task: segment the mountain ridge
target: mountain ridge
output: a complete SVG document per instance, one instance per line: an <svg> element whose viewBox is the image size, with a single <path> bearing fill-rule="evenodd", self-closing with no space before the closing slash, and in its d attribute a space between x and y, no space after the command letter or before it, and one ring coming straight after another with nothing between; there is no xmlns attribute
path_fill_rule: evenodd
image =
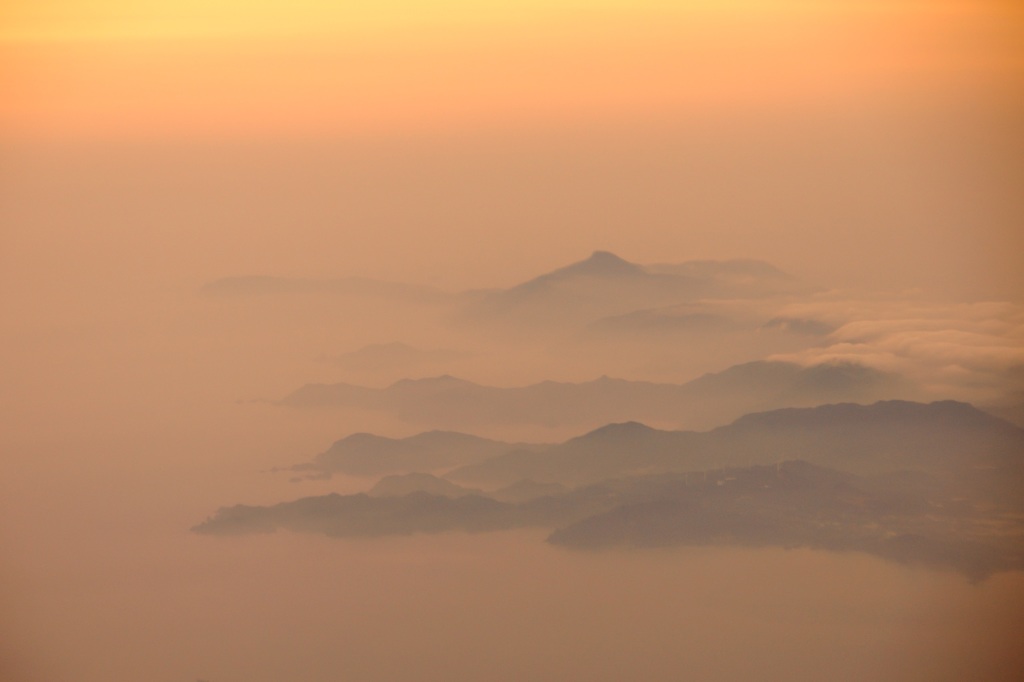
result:
<svg viewBox="0 0 1024 682"><path fill-rule="evenodd" d="M677 427L706 428L728 422L746 413L767 409L848 401L868 402L885 397L913 397L917 389L901 377L862 365L835 362L808 366L779 361L753 361L678 384L601 377L579 383L548 381L513 387L488 386L449 375L397 381L381 389L343 382L332 384L307 384L286 395L276 404L294 408L349 408L389 412L404 420L444 429L458 429L465 425L528 423L546 425L598 425L611 422L654 421Z"/></svg>
<svg viewBox="0 0 1024 682"><path fill-rule="evenodd" d="M895 468L912 470L955 469L973 477L972 468L985 467L1024 473L1024 429L983 412L966 402L936 401L928 404L905 401L878 401L869 405L846 403L805 408L789 408L744 416L729 424L706 431L675 431L636 427L600 428L532 454L506 453L495 458L458 468L445 475L453 481L504 486L523 478L545 483L578 484L643 472L663 473L719 466L770 462L782 459L798 459L859 474L870 474Z"/></svg>

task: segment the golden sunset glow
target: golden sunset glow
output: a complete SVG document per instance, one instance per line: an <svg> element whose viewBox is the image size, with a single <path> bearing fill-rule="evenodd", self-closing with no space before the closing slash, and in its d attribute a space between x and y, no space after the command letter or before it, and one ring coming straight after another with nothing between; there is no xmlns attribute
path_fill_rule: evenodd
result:
<svg viewBox="0 0 1024 682"><path fill-rule="evenodd" d="M1020 682L1024 652L1024 0L0 0L0 682Z"/></svg>
<svg viewBox="0 0 1024 682"><path fill-rule="evenodd" d="M180 2L121 0L22 0L5 4L2 34L6 39L138 39L199 36L236 36L371 32L391 33L435 27L453 30L567 19L574 23L602 16L620 18L641 15L671 18L704 18L760 20L768 16L791 15L871 14L880 15L919 14L958 14L978 7L977 2L908 0L899 2L787 0L679 0L674 2L656 1L591 0L519 1L387 0L371 3L298 0L294 2L227 0L184 0Z"/></svg>
<svg viewBox="0 0 1024 682"><path fill-rule="evenodd" d="M8 8L0 39L6 97L0 108L0 127L10 135L118 135L373 133L616 120L669 120L683 112L709 112L862 97L908 87L929 91L952 83L1003 82L1021 77L1020 16L1002 6L966 3L754 2L623 3L609 2L479 2L297 3L18 2Z"/></svg>

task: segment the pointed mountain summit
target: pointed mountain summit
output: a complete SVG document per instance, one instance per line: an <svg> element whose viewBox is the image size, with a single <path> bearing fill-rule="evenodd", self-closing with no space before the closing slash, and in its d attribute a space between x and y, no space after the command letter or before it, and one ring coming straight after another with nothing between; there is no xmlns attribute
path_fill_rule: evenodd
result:
<svg viewBox="0 0 1024 682"><path fill-rule="evenodd" d="M643 267L629 262L610 252L598 250L593 252L589 258L562 267L536 277L497 294L505 297L526 296L547 291L552 287L570 285L577 280L620 280L626 278L644 279L650 277Z"/></svg>
<svg viewBox="0 0 1024 682"><path fill-rule="evenodd" d="M542 276L543 277L553 278L580 275L602 277L637 276L645 274L645 270L641 266L628 262L615 254L607 251L598 250L593 252L589 258L569 265Z"/></svg>
<svg viewBox="0 0 1024 682"><path fill-rule="evenodd" d="M593 321L605 317L707 299L753 296L760 298L774 293L787 292L799 286L794 280L769 264L758 261L691 261L675 264L642 265L630 262L609 251L597 250L585 259L542 274L512 287L487 293L466 312L473 319L506 319L520 324L524 322L561 325Z"/></svg>

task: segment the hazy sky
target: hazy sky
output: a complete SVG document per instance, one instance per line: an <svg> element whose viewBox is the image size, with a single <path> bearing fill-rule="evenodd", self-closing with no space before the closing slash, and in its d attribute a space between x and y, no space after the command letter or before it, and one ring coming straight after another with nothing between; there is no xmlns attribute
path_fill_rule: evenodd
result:
<svg viewBox="0 0 1024 682"><path fill-rule="evenodd" d="M180 369L146 361L144 348L177 349L215 327L211 318L172 317L203 283L223 276L258 273L326 277L357 275L459 288L507 286L606 248L636 263L739 257L763 258L816 284L897 292L913 289L952 300L1020 299L1024 168L1024 18L1016 3L978 2L432 2L350 3L168 2L5 2L0 27L0 328L9 347L32 358L10 372L9 403L24 414L30 393L41 406L66 378L166 377L191 393ZM333 354L358 347L359 339L303 329L261 328L254 312L246 338L274 332ZM230 396L261 394L241 358L223 386ZM284 392L298 380L283 361L259 366L278 375L273 391ZM111 376L108 367L127 346L140 369ZM262 358L273 358L280 348L263 339ZM84 387L72 400L97 408ZM512 365L496 381L511 382Z"/></svg>
<svg viewBox="0 0 1024 682"><path fill-rule="evenodd" d="M351 3L46 1L6 3L0 23L0 137L5 147L4 216L10 278L66 276L95 265L83 279L132 279L134 267L190 283L242 272L365 274L459 287L507 284L605 247L637 261L738 256L763 257L799 274L839 276L836 282L1006 297L1020 291L1015 254L1020 248L1024 18L1015 3L918 1L534 2L425 2Z"/></svg>
<svg viewBox="0 0 1024 682"><path fill-rule="evenodd" d="M476 680L488 661L458 659L460 641L481 641L500 658L547 662L549 678L564 679L577 658L600 675L667 663L671 680L691 651L707 679L734 680L756 664L775 665L779 679L836 666L834 653L858 636L882 657L881 670L943 672L952 680L976 664L999 664L1020 628L1021 580L1015 575L978 591L949 577L850 563L838 582L830 561L786 553L766 574L749 562L724 578L743 587L722 616L710 592L696 611L759 650L740 658L725 640L703 644L705 620L691 620L681 582L722 577L713 555L676 576L675 565L643 560L625 568L630 587L602 608L592 591L613 592L629 559L609 558L560 595L565 577L588 562L542 548L503 564L508 547L450 538L440 551L424 552L422 538L379 555L293 538L213 546L185 531L223 503L272 503L301 493L265 470L304 460L353 430L408 435L409 425L277 411L244 401L280 397L304 382L345 379L322 361L372 342L406 341L424 348L466 348L465 339L376 302L285 299L217 301L198 296L202 284L228 275L363 276L457 288L509 286L605 248L639 264L736 257L761 258L825 288L861 288L793 304L838 326L828 342L784 357L800 360L867 358L937 385L1002 373L1021 358L1024 229L1024 7L1012 0L386 0L371 2L220 0L10 0L0 6L0 445L7 468L0 481L0 678L12 653L22 660L26 680L283 679L296 669L309 680L336 679L345 655L333 633L351 633L368 646L356 664L399 668L376 636L396 626L438 680L454 669ZM477 378L507 385L553 378L581 380L613 372L601 358L626 356L619 347L562 353L508 346L477 356ZM725 368L701 356L675 366L674 381ZM607 648L650 605L656 616L618 651ZM699 648L680 649L661 626L681 627ZM344 562L355 566L353 590L334 592ZM850 678L870 678L876 659L853 660ZM566 625L552 641L534 636L536 622ZM603 614L609 621L577 638L572 628ZM562 598L569 615L552 619L545 600ZM775 575L788 575L783 592L759 590ZM404 581L410 560L431 570ZM494 620L514 594L513 620ZM478 614L481 623L445 620L454 613ZM839 605L857 616L825 619ZM746 598L770 605L752 616ZM370 628L348 619L354 604ZM515 647L501 646L512 622Z"/></svg>
<svg viewBox="0 0 1024 682"><path fill-rule="evenodd" d="M1022 19L1012 3L903 0L809 2L769 0L682 1L432 2L393 0L384 3L276 2L132 2L49 0L8 4L1 34L8 92L0 119L8 131L36 136L341 135L578 124L582 122L672 120L684 113L717 116L725 112L820 106L824 99L856 107L858 100L955 87L1020 83Z"/></svg>

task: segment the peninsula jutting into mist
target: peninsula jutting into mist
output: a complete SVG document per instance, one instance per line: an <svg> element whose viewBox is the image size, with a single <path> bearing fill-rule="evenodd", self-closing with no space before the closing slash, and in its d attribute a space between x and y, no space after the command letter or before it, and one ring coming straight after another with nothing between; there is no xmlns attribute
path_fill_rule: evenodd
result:
<svg viewBox="0 0 1024 682"><path fill-rule="evenodd" d="M1024 4L1001 0L380 0L364 3L317 0L11 0L0 11L0 446L0 682L752 682L1019 682L1024 659L1024 269Z"/></svg>
<svg viewBox="0 0 1024 682"><path fill-rule="evenodd" d="M399 441L359 434L340 441L309 463L294 469L357 474L411 472L386 476L366 494L312 497L268 507L237 506L223 509L193 530L214 535L265 532L280 528L319 532L336 537L465 531L487 531L536 526L556 529L548 541L575 547L732 544L856 550L915 564L954 567L978 579L1000 570L1024 570L1024 431L961 402L923 404L889 401L867 406L847 404L753 414L710 432L659 432L637 423L613 424L558 445L544 447L503 444L462 434L432 432ZM493 493L457 485L463 481L483 485ZM447 469L442 479L425 472Z"/></svg>

